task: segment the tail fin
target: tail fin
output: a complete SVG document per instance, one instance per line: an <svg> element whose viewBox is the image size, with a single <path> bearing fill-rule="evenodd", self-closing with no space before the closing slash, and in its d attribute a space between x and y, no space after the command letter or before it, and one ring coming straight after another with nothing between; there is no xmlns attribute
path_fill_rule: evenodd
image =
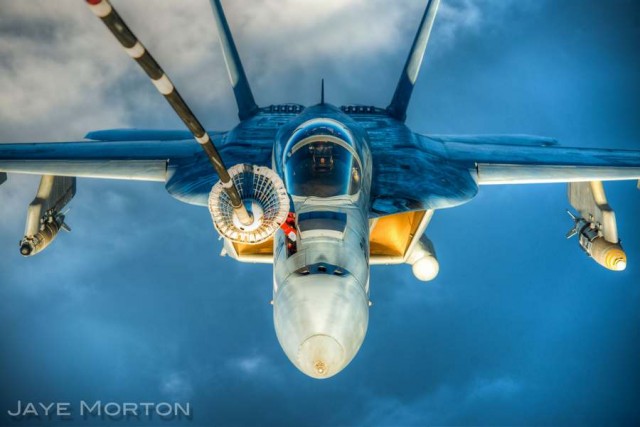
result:
<svg viewBox="0 0 640 427"><path fill-rule="evenodd" d="M252 92L230 30L220 0L211 0L211 3L224 58L231 82L238 107L240 120L244 120L253 116L258 111L258 107L255 102Z"/></svg>
<svg viewBox="0 0 640 427"><path fill-rule="evenodd" d="M393 117L403 122L406 118L406 113L415 83L417 79L433 25L439 4L441 0L428 0L428 2L417 33L399 81L391 103L387 109L388 113Z"/></svg>
<svg viewBox="0 0 640 427"><path fill-rule="evenodd" d="M7 174L3 172L0 172L0 185L2 185L7 179Z"/></svg>

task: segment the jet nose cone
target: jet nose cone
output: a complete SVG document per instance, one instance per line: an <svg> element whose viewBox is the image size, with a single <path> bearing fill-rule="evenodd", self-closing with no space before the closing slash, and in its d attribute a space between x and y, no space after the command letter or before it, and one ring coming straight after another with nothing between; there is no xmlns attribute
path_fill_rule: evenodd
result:
<svg viewBox="0 0 640 427"><path fill-rule="evenodd" d="M317 379L323 379L331 377L341 371L346 365L344 348L333 337L326 335L318 334L306 339L300 346L298 354L298 361L300 369L306 374Z"/></svg>
<svg viewBox="0 0 640 427"><path fill-rule="evenodd" d="M281 285L274 299L274 325L277 337L285 353L292 363L303 373L315 379L325 379L337 374L352 361L362 344L366 333L368 322L368 300L366 292L357 280L350 275L340 276L324 274L311 274L299 276L294 275Z"/></svg>

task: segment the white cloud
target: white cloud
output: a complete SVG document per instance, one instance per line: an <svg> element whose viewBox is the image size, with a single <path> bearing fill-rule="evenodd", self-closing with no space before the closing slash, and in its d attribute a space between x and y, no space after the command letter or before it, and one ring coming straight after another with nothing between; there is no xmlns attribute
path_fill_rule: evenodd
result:
<svg viewBox="0 0 640 427"><path fill-rule="evenodd" d="M102 38L98 32L92 30L93 25L86 17L84 8L72 7L70 2L20 2L4 0L0 6L3 12L0 18L0 80L0 91L4 94L0 101L0 122L4 130L0 133L4 139L8 138L26 140L33 138L59 139L70 136L81 137L86 129L97 126L110 126L126 123L123 105L114 105L104 109L106 95L114 81L122 76L126 68L123 63L112 59L118 53L114 45L98 49Z"/></svg>
<svg viewBox="0 0 640 427"><path fill-rule="evenodd" d="M160 391L170 399L174 401L181 402L189 401L193 394L193 387L190 380L184 372L172 372L164 376L161 382Z"/></svg>
<svg viewBox="0 0 640 427"><path fill-rule="evenodd" d="M258 356L253 356L255 357L251 357L238 360L238 365L240 369L249 374L256 372L265 362L263 358Z"/></svg>
<svg viewBox="0 0 640 427"><path fill-rule="evenodd" d="M0 188L0 230L7 230L14 227L16 221L23 221L26 214L27 206L34 197L39 181L38 177L23 175L18 176L14 175L10 175L7 181Z"/></svg>
<svg viewBox="0 0 640 427"><path fill-rule="evenodd" d="M454 3L442 2L439 12L437 34L441 37L437 40L442 43L446 43L448 47L455 41L456 37L460 31L470 30L474 30L480 27L483 21L483 11L477 1L469 0L465 0Z"/></svg>
<svg viewBox="0 0 640 427"><path fill-rule="evenodd" d="M75 0L43 1L0 0L0 92L4 93L0 101L0 139L31 140L35 139L60 140L81 138L87 130L123 126L163 125L170 116L170 125L180 126L138 68L124 53L110 34L82 3ZM248 0L224 1L230 23L250 77L256 85L282 90L286 87L281 75L294 70L303 73L320 66L329 66L341 72L345 79L354 79L367 73L363 59L408 50L424 6L423 2L404 0L391 3L381 0L268 0L258 3ZM186 99L191 101L204 116L210 108L232 109L231 93L218 43L209 2L205 0L155 0L143 2L113 1L121 14L174 80ZM434 40L449 49L460 32L477 30L512 8L525 6L531 2L483 0L444 0L435 29Z"/></svg>
<svg viewBox="0 0 640 427"><path fill-rule="evenodd" d="M235 369L239 370L241 372L245 375L250 376L262 374L266 372L267 365L269 364L265 356L257 354L250 355L229 360L229 365Z"/></svg>
<svg viewBox="0 0 640 427"><path fill-rule="evenodd" d="M525 11L530 12L542 6L546 0L535 1L531 0L441 0L437 22L434 28L434 39L437 43L434 49L437 53L455 48L455 44L461 36L467 35L482 36L482 32L502 28L509 21L509 13Z"/></svg>

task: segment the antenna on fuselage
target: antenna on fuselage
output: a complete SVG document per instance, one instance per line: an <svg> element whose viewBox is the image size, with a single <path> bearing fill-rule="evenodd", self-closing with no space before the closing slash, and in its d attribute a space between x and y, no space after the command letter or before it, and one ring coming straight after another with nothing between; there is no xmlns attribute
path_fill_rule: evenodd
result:
<svg viewBox="0 0 640 427"><path fill-rule="evenodd" d="M322 78L321 83L321 104L324 105L325 103L325 83L324 78Z"/></svg>
<svg viewBox="0 0 640 427"><path fill-rule="evenodd" d="M253 218L247 210L239 193L221 157L209 135L179 93L164 71L148 51L137 38L112 6L108 0L85 0L94 14L99 17L120 43L130 57L134 59L149 77L156 88L164 97L179 117L189 129L206 154L210 162L216 171L238 219L244 225L252 224Z"/></svg>
<svg viewBox="0 0 640 427"><path fill-rule="evenodd" d="M417 79L433 25L439 4L441 0L428 0L418 31L416 35L411 49L398 83L392 100L390 104L387 108L387 112L396 119L404 122L406 118L406 113L415 83Z"/></svg>

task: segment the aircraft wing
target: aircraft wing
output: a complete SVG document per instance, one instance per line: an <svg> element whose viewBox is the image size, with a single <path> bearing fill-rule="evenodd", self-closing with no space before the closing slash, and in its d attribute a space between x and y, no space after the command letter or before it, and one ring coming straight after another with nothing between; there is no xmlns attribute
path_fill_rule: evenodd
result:
<svg viewBox="0 0 640 427"><path fill-rule="evenodd" d="M164 182L166 178L168 161L173 158L186 156L193 153L199 146L183 141L81 141L77 142L31 143L0 143L0 172L79 177L157 181Z"/></svg>
<svg viewBox="0 0 640 427"><path fill-rule="evenodd" d="M171 195L186 203L206 206L211 187L218 181L218 177L202 150L189 131L169 130L116 129L91 132L85 137L90 140L71 142L12 143L0 143L0 185L3 181L6 173L16 173L91 178L136 180L163 182ZM251 133L250 140L236 136L233 141L227 141L226 133L209 132L210 138L230 167L241 162L270 167L273 129L266 129L263 134Z"/></svg>
<svg viewBox="0 0 640 427"><path fill-rule="evenodd" d="M579 182L584 181L634 180L640 179L640 151L607 149L573 148L556 146L554 141L547 138L520 136L485 136L442 137L424 137L427 143L441 144L444 152L449 160L463 165L475 171L478 185L553 183Z"/></svg>
<svg viewBox="0 0 640 427"><path fill-rule="evenodd" d="M168 162L173 159L183 158L197 153L198 147L189 131L172 130L112 129L91 132L84 137L88 140L71 142L0 143L0 172L79 177L114 179L122 179L165 182Z"/></svg>
<svg viewBox="0 0 640 427"><path fill-rule="evenodd" d="M199 172L213 182L217 181L217 176L202 154L202 150L188 131L176 130L158 130L117 129L91 132L85 137L90 140L71 142L10 143L0 143L0 183L5 172L16 173L95 178L136 180L165 182L172 172L188 165L192 167L194 162L203 166ZM243 140L236 143L224 143L224 133L210 132L212 140L231 165L245 161L265 166L269 166L269 156L264 154L263 144L256 143L249 147Z"/></svg>
<svg viewBox="0 0 640 427"><path fill-rule="evenodd" d="M411 211L450 208L467 202L477 195L479 185L550 183L620 180L640 180L640 151L560 147L554 139L522 135L458 136L426 136L414 134L410 138L412 143L373 129L369 131L373 156L372 216L387 215Z"/></svg>

